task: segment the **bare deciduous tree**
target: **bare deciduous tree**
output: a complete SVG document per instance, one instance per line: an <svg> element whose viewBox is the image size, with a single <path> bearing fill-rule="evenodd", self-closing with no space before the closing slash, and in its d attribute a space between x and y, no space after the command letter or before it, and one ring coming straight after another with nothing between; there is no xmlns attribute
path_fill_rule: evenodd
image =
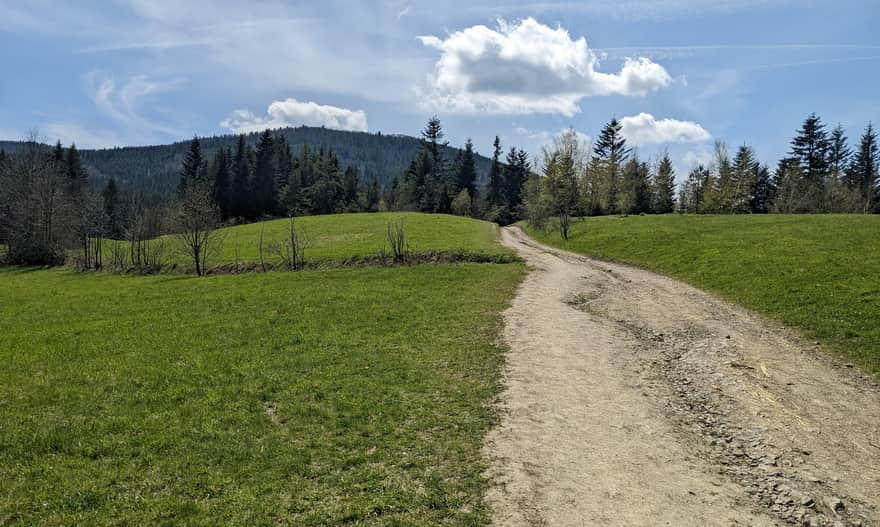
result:
<svg viewBox="0 0 880 527"><path fill-rule="evenodd" d="M165 244L162 239L156 238L160 233L161 218L164 212L155 207L148 207L140 196L133 196L128 208L122 233L129 244L129 260L132 267L140 272L154 272L162 267L165 249Z"/></svg>
<svg viewBox="0 0 880 527"><path fill-rule="evenodd" d="M289 271L300 270L304 268L305 260L305 250L308 246L308 239L302 230L295 222L295 218L292 214L289 218L288 232L284 240L279 243L274 243L269 246L270 251L279 257L283 266Z"/></svg>
<svg viewBox="0 0 880 527"><path fill-rule="evenodd" d="M73 235L82 252L75 260L76 267L80 270L98 270L102 268L103 238L107 222L101 195L87 190L83 194L71 200L71 226Z"/></svg>
<svg viewBox="0 0 880 527"><path fill-rule="evenodd" d="M37 140L36 133L32 133L25 141L22 149L8 161L0 171L0 226L6 246L6 258L10 263L30 265L52 265L64 263L64 235L68 225L61 217L70 209L64 194L64 178L61 167L48 149Z"/></svg>
<svg viewBox="0 0 880 527"><path fill-rule="evenodd" d="M205 185L199 184L189 184L183 190L177 206L175 217L176 221L176 232L175 237L179 244L181 249L193 262L196 274L202 276L207 272L207 259L221 247L222 239L216 229L220 221L220 213L209 188Z"/></svg>

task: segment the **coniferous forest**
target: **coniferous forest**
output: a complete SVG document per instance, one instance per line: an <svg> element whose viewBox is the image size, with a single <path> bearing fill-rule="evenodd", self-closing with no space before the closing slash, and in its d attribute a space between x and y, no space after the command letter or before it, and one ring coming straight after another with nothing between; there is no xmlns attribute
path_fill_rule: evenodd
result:
<svg viewBox="0 0 880 527"><path fill-rule="evenodd" d="M535 225L554 224L566 238L571 220L580 216L681 213L741 214L749 213L880 213L877 134L870 123L852 145L840 126L830 130L816 114L809 115L793 137L788 155L771 167L757 159L752 148L744 144L732 151L722 141L715 142L713 162L695 167L677 185L674 167L668 154L649 162L629 147L616 118L606 124L593 145L583 143L573 129L563 133L534 157L515 147L504 147L496 136L489 158L478 155L469 139L461 149L448 146L440 120L432 116L417 138L334 132L322 129L285 129L227 138L193 139L176 155L177 145L81 152L74 145L49 147L35 140L5 144L0 153L0 242L6 247L5 258L12 263L47 264L62 262L67 249L81 249L81 267L100 268L100 240L127 238L133 245L183 227L168 218L181 217L180 210L199 211L206 223L225 224L304 215L394 210L457 214L508 224L525 218ZM159 176L152 182L149 174L163 174L171 163L176 165L174 176ZM338 150L320 141L332 137Z"/></svg>

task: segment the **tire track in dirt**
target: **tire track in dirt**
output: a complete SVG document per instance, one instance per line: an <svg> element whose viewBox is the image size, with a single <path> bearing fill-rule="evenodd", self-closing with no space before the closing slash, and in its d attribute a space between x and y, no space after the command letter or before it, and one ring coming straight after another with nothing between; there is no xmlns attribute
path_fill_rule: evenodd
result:
<svg viewBox="0 0 880 527"><path fill-rule="evenodd" d="M502 230L503 243L517 250L532 268L505 316L504 340L510 349L506 362L501 424L488 436L484 451L491 467L488 475L494 483L487 495L496 525L880 525L880 390L872 379L830 357L786 331L749 312L677 281L628 266L600 262L537 244L516 227Z"/></svg>

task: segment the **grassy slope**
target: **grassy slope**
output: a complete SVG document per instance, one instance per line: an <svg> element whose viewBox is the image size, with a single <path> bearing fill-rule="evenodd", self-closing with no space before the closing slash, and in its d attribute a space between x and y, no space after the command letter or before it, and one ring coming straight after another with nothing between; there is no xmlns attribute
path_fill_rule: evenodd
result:
<svg viewBox="0 0 880 527"><path fill-rule="evenodd" d="M367 214L344 214L302 217L296 220L302 229L308 241L306 256L307 260L335 260L373 255L381 250L385 241L387 224L393 221L403 221L411 249L418 252L455 250L492 255L505 255L511 253L498 243L498 226L492 223L457 216L414 213L371 213ZM208 265L235 262L237 249L239 262L258 262L258 247L260 228L264 229L264 256L268 261L274 258L266 248L269 243L283 241L289 228L289 222L284 219L237 226L222 229L222 253L211 258ZM189 265L189 260L177 250L177 244L173 237L167 237L168 258L178 264Z"/></svg>
<svg viewBox="0 0 880 527"><path fill-rule="evenodd" d="M487 522L482 493L480 445L493 416L489 404L498 391L500 355L495 343L499 315L525 271L522 265L462 264L191 277L178 275L136 276L73 273L68 270L0 269L0 449L0 524L326 525L339 523L397 525L478 525ZM497 242L497 226L464 218L410 214L316 216L301 220L314 242L308 258L342 259L373 253L381 247L387 222L403 217L414 250L466 250L494 254L508 254ZM259 224L232 228L242 260L255 259ZM267 242L287 228L283 221L265 223Z"/></svg>
<svg viewBox="0 0 880 527"><path fill-rule="evenodd" d="M485 523L480 442L493 417L488 405L497 392L501 357L494 343L499 316L523 273L522 265L465 264L216 276L211 277L79 275L63 270L0 270L0 332L4 337L0 361L0 524L326 525L347 522L360 525L468 525Z"/></svg>
<svg viewBox="0 0 880 527"><path fill-rule="evenodd" d="M559 247L605 259L627 262L674 276L694 285L717 293L787 324L798 327L809 337L818 339L837 352L875 372L880 370L880 216L843 215L677 216L652 216L591 218L575 225L571 239L565 243L556 233L528 231L539 240Z"/></svg>

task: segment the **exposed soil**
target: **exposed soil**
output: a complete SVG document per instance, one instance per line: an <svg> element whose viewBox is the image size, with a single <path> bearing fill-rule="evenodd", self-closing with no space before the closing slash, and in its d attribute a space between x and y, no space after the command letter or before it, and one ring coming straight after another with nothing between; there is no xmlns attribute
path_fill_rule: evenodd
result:
<svg viewBox="0 0 880 527"><path fill-rule="evenodd" d="M510 349L506 362L501 424L488 437L485 450L494 484L487 495L497 525L880 525L880 388L873 378L834 358L779 325L677 281L628 266L601 262L537 244L517 228L504 228L502 239L533 267L505 316L504 340Z"/></svg>

